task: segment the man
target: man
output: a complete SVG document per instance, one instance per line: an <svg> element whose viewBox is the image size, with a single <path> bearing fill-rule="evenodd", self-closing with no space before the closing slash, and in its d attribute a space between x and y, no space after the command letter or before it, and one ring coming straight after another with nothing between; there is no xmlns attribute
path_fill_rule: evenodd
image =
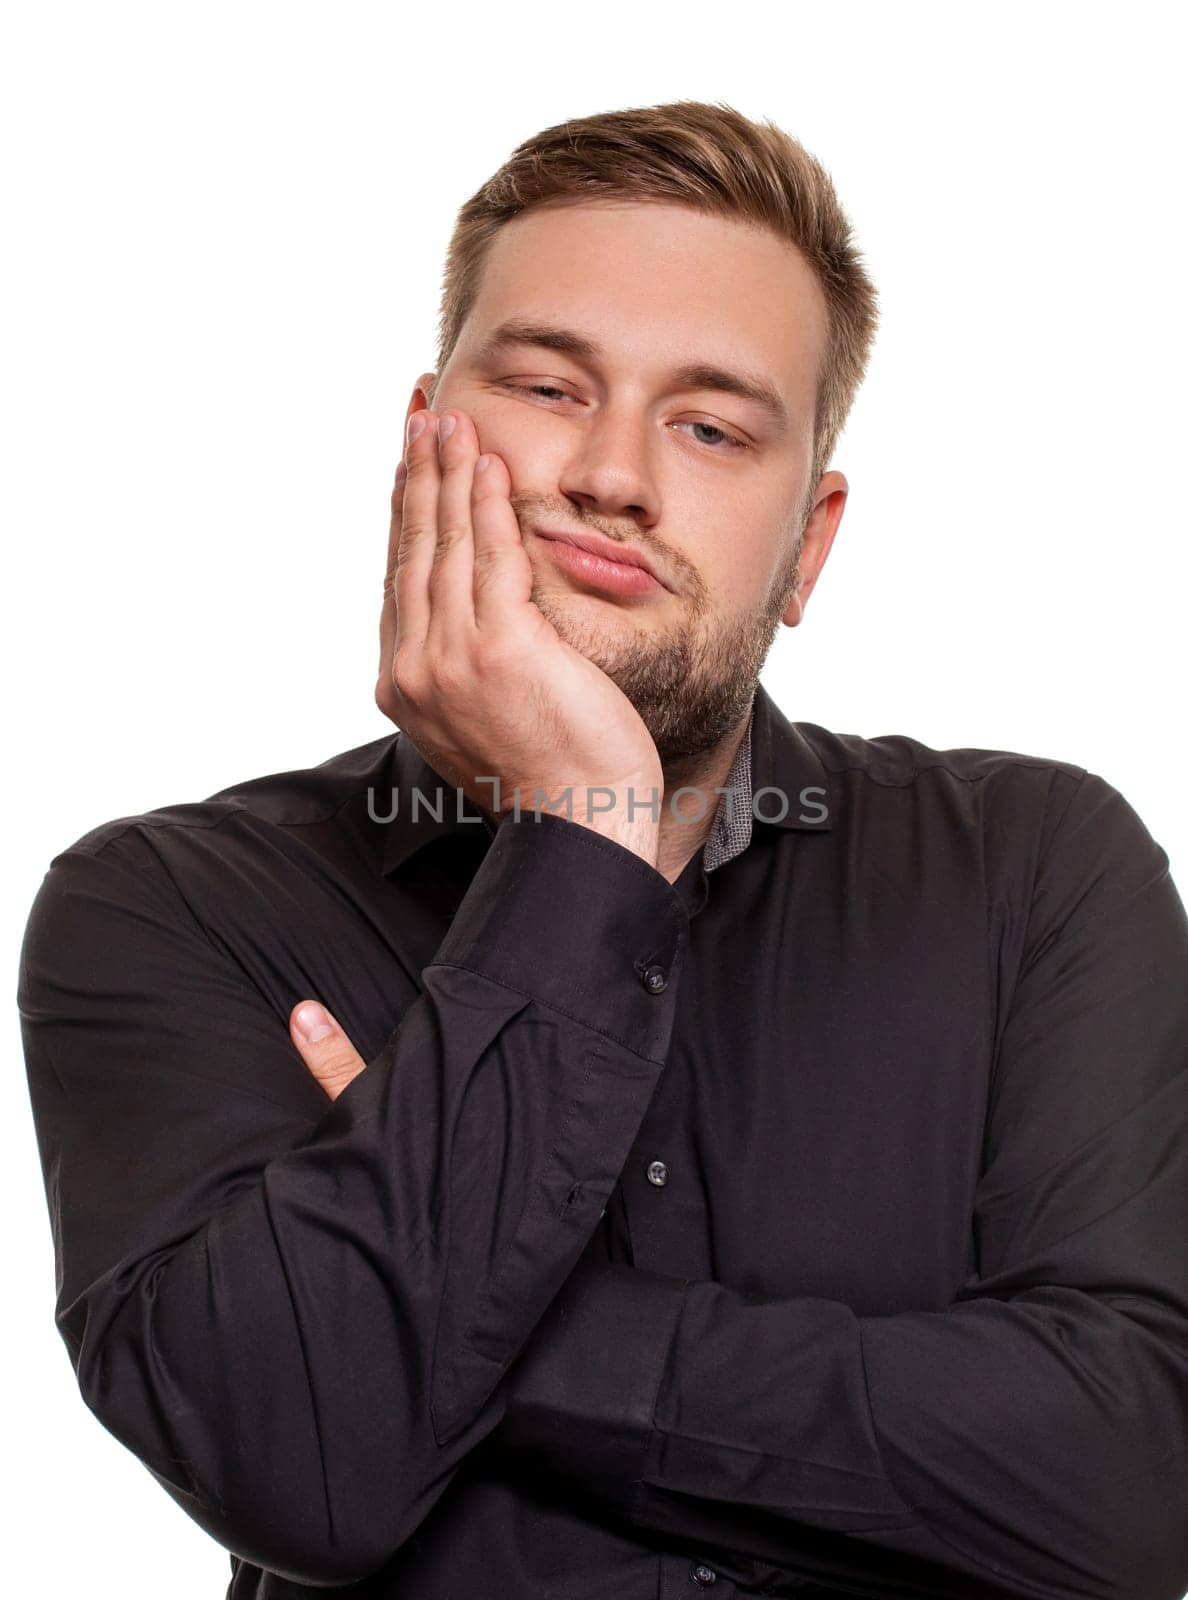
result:
<svg viewBox="0 0 1188 1600"><path fill-rule="evenodd" d="M57 1319L89 1407L232 1557L231 1597L633 1597L745 1594L1178 1598L1188 1584L1187 924L1164 854L1118 791L1079 766L1006 752L930 749L905 736L867 740L787 721L757 680L778 624L797 625L839 528L848 482L827 465L870 351L876 300L825 172L792 140L725 107L685 102L564 123L526 142L462 210L449 254L438 367L415 385L395 490L376 700L402 731L322 764L95 829L52 862L25 934L19 999L59 1271Z"/></svg>

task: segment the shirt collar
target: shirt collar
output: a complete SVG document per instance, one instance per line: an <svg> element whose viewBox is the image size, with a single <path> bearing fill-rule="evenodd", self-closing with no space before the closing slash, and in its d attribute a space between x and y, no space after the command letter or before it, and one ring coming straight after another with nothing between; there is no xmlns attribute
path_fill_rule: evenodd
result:
<svg viewBox="0 0 1188 1600"><path fill-rule="evenodd" d="M832 813L829 772L799 726L789 721L759 682L756 689L746 730L724 788L735 790L733 809L728 794L722 795L711 832L702 853L706 871L714 870L745 849L752 839L754 820L763 826L819 832L830 830ZM491 825L471 798L443 779L428 763L403 730L395 736L390 772L391 791L372 796L372 816L384 829L382 873L389 875L427 844L451 836L468 836L482 840L493 837Z"/></svg>

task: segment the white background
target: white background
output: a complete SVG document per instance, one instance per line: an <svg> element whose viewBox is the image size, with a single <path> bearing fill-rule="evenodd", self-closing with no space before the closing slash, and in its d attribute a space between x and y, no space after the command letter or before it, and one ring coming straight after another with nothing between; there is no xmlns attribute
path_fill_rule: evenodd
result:
<svg viewBox="0 0 1188 1600"><path fill-rule="evenodd" d="M205 795L245 777L312 763L392 730L372 703L390 484L412 381L432 364L440 266L456 210L525 136L571 116L680 98L722 100L791 131L830 169L881 294L882 322L870 373L833 462L852 486L838 541L800 629L781 629L763 679L788 716L867 736L900 731L936 746L983 745L1077 761L1119 786L1188 880L1182 709L1184 279L1182 82L1171 9L1151 4L877 4L498 6L239 5L13 5L0 40L2 208L4 636L9 768L4 953L13 993L24 917L51 856L99 821ZM52 1246L12 1005L5 1037L6 1375L9 1587L24 1558L50 1568L39 1594L212 1600L224 1594L229 1561L84 1408L55 1325Z"/></svg>

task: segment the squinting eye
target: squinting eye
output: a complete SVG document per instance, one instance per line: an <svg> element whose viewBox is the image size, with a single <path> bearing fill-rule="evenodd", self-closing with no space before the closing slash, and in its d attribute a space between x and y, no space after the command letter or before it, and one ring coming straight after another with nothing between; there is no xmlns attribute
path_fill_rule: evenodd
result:
<svg viewBox="0 0 1188 1600"><path fill-rule="evenodd" d="M545 385L526 385L518 384L508 381L505 386L511 389L534 394L556 395L565 398L569 397L566 392L555 386Z"/></svg>
<svg viewBox="0 0 1188 1600"><path fill-rule="evenodd" d="M677 424L702 429L718 435L719 441L698 440L723 453L738 450L746 450L750 448L749 444L716 425L697 421ZM574 398L559 387L545 384L518 384L509 380L503 386L515 391L548 397Z"/></svg>
<svg viewBox="0 0 1188 1600"><path fill-rule="evenodd" d="M719 435L724 444L725 450L745 450L751 447L746 442L737 438L716 425L694 421L677 425L682 426L690 426L694 428L700 428ZM698 441L712 444L713 441Z"/></svg>

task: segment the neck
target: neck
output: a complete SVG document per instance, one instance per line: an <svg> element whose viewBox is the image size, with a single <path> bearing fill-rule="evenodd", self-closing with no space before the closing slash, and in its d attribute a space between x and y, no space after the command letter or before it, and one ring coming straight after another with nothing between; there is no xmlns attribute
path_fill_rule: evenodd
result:
<svg viewBox="0 0 1188 1600"><path fill-rule="evenodd" d="M664 790L661 807L657 869L673 884L694 854L703 848L713 828L718 808L727 798L717 790L724 787L745 734L753 706L749 705L735 726L713 749L663 764ZM496 818L480 801L476 803L490 830L497 826ZM691 789L674 804L673 799L678 789Z"/></svg>
<svg viewBox="0 0 1188 1600"><path fill-rule="evenodd" d="M671 882L675 882L693 855L703 848L713 828L718 808L727 798L716 791L724 787L744 737L751 710L750 705L731 732L712 749L664 765L665 791L661 813L657 869ZM677 790L683 788L693 790L673 800Z"/></svg>

